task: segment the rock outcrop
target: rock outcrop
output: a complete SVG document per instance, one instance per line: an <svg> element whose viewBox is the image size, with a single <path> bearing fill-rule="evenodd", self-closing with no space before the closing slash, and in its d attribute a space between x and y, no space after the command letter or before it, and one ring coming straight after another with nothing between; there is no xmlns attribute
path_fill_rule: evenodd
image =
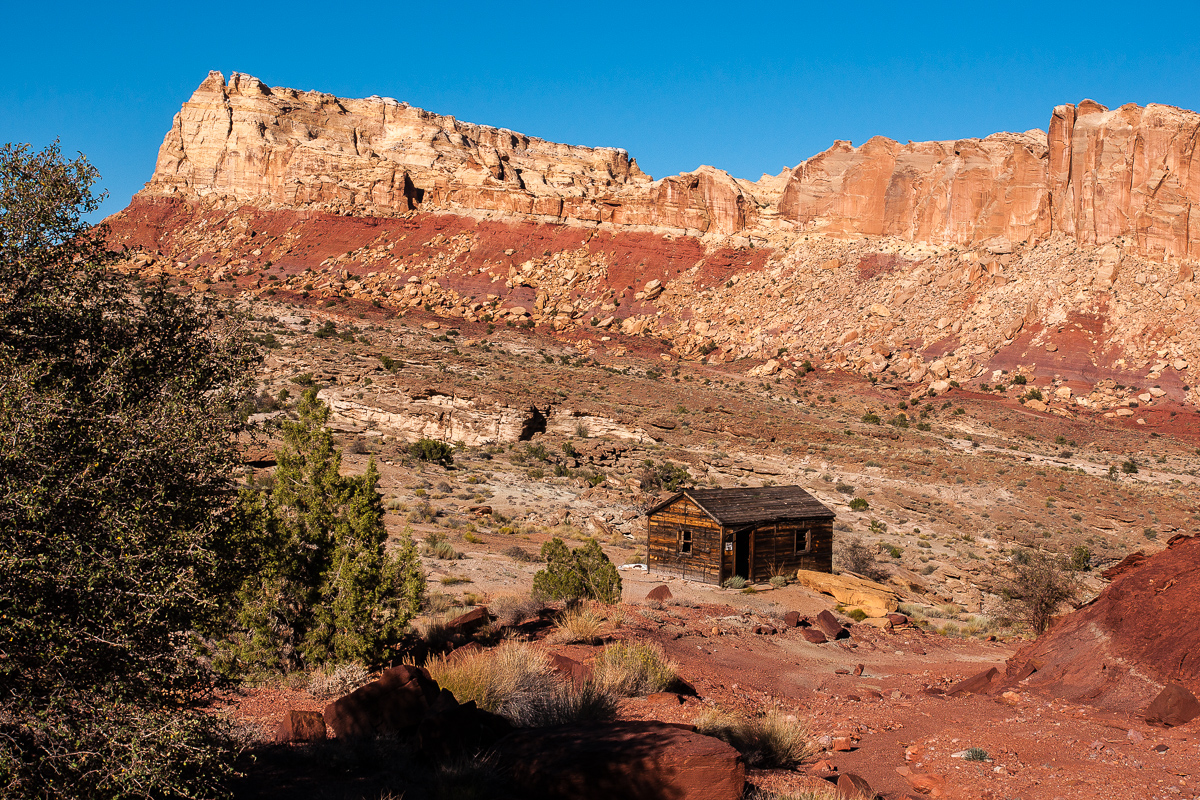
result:
<svg viewBox="0 0 1200 800"><path fill-rule="evenodd" d="M1009 661L1008 676L1026 685L1072 701L1132 713L1142 713L1167 685L1173 683L1193 693L1200 692L1200 620L1186 610L1194 607L1200 594L1193 577L1200 562L1200 537L1177 536L1169 542L1168 548L1118 576L1093 603L1060 619L1053 627Z"/></svg>
<svg viewBox="0 0 1200 800"><path fill-rule="evenodd" d="M709 167L655 181L622 150L563 145L430 113L390 99L343 100L324 94L267 87L249 76L211 74L183 107L163 144L153 178L128 208L109 219L112 244L128 249L127 268L149 276L183 277L190 285L291 302L372 306L474 322L538 328L573 340L592 339L618 357L648 338L667 343L674 358L726 363L747 359L748 378L789 381L813 364L911 384L912 398L967 387L1004 393L1033 413L1090 414L1152 425L1179 402L1200 402L1189 368L1200 359L1200 296L1192 263L1200 226L1190 224L1200 180L1190 147L1200 115L1166 106L1104 108L1090 101L1055 108L1047 134L1040 131L905 145L877 137L856 148L843 141L791 170L750 183ZM475 398L413 395L363 403L330 395L338 420L349 427L384 423L399 434L478 443L518 440L525 425L605 425L561 413L494 406Z"/></svg>
<svg viewBox="0 0 1200 800"><path fill-rule="evenodd" d="M915 242L967 245L999 238L1026 244L1059 232L1084 245L1100 245L1127 236L1134 252L1151 257L1191 258L1200 250L1200 225L1190 224L1200 193L1200 163L1193 154L1200 115L1165 105L1127 106L1111 111L1092 101L1055 107L1046 132L999 133L980 139L901 144L879 136L856 148L843 141L798 165L785 179L769 175L752 184L710 167L656 181L641 171L625 149L560 144L503 129L466 123L387 98L345 99L322 93L269 87L249 75L212 72L184 105L164 141L144 196L212 197L269 208L313 208L342 214L389 215L420 209L498 212L580 223L661 228L694 234L729 236L783 226L836 235L892 236Z"/></svg>

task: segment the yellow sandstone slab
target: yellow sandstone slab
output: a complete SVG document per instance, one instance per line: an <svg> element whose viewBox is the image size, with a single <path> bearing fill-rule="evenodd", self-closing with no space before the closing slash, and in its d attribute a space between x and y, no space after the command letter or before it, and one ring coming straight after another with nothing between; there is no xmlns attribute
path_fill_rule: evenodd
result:
<svg viewBox="0 0 1200 800"><path fill-rule="evenodd" d="M796 577L797 582L814 591L831 596L844 605L861 607L870 617L880 617L899 608L896 594L884 585L850 575L835 575L827 573L805 570L798 570Z"/></svg>

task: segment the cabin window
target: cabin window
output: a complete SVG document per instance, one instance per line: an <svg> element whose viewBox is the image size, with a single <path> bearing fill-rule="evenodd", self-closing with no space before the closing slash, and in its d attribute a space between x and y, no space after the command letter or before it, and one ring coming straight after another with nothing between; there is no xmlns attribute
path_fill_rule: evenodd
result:
<svg viewBox="0 0 1200 800"><path fill-rule="evenodd" d="M681 528L679 536L679 550L681 554L690 554L692 551L692 530L685 528Z"/></svg>
<svg viewBox="0 0 1200 800"><path fill-rule="evenodd" d="M794 553L799 554L810 552L812 548L812 529L798 529L794 531L795 541Z"/></svg>

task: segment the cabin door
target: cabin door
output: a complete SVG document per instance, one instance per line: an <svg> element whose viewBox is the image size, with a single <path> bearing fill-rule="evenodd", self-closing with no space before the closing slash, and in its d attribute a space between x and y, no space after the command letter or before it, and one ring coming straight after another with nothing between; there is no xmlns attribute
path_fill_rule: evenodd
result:
<svg viewBox="0 0 1200 800"><path fill-rule="evenodd" d="M752 528L748 528L735 532L734 563L734 575L740 576L749 580L751 555L750 550Z"/></svg>

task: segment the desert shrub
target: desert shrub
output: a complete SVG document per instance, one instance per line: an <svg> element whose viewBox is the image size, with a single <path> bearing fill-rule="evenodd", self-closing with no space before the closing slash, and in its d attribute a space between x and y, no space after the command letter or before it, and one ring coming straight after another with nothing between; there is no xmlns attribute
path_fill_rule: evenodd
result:
<svg viewBox="0 0 1200 800"><path fill-rule="evenodd" d="M1133 459L1128 459L1122 463L1120 469L1123 474L1137 474L1139 470L1137 463Z"/></svg>
<svg viewBox="0 0 1200 800"><path fill-rule="evenodd" d="M788 578L784 575L775 575L770 578L770 585L775 588L782 588L788 585Z"/></svg>
<svg viewBox="0 0 1200 800"><path fill-rule="evenodd" d="M244 405L252 401L256 355L238 318L219 315L167 290L165 281L138 284L111 270L115 258L105 244L106 229L83 222L100 204L90 189L99 176L84 157L65 162L56 142L39 153L21 144L0 147L0 796L16 798L214 796L229 773L223 722L198 710L213 689L213 676L198 657L190 631L216 631L223 598L246 574L237 544L228 542L227 522L240 460L237 443Z"/></svg>
<svg viewBox="0 0 1200 800"><path fill-rule="evenodd" d="M726 579L722 584L723 588L734 590L740 590L745 588L748 584L747 579L739 575L733 575Z"/></svg>
<svg viewBox="0 0 1200 800"><path fill-rule="evenodd" d="M701 713L695 721L698 732L721 739L742 753L748 767L761 769L790 768L812 754L814 750L809 743L807 731L796 718L775 710L751 717L711 709Z"/></svg>
<svg viewBox="0 0 1200 800"><path fill-rule="evenodd" d="M525 696L522 702L509 703L506 715L514 724L523 727L542 727L614 720L619 712L619 696L590 680L578 686L570 682L557 682L549 691Z"/></svg>
<svg viewBox="0 0 1200 800"><path fill-rule="evenodd" d="M855 491L855 486L840 482L834 485L835 490L842 494L853 495Z"/></svg>
<svg viewBox="0 0 1200 800"><path fill-rule="evenodd" d="M349 662L340 664L328 664L309 673L307 691L313 698L325 699L343 696L366 684L370 679L369 671L359 662Z"/></svg>
<svg viewBox="0 0 1200 800"><path fill-rule="evenodd" d="M665 690L676 680L678 665L666 658L661 647L654 643L618 643L607 646L599 654L593 664L593 678L597 684L617 694L627 696L641 696Z"/></svg>
<svg viewBox="0 0 1200 800"><path fill-rule="evenodd" d="M438 610L416 624L416 632L432 651L445 651L451 642L458 630L449 624L457 615L457 610L453 610L449 607L443 608L438 604Z"/></svg>
<svg viewBox="0 0 1200 800"><path fill-rule="evenodd" d="M541 547L541 557L548 566L534 575L533 594L536 598L552 600L570 600L591 599L610 604L619 602L621 598L622 584L617 570L594 538L586 539L584 546L570 550L560 538L556 537Z"/></svg>
<svg viewBox="0 0 1200 800"><path fill-rule="evenodd" d="M440 464L444 466L450 466L453 462L453 447L447 443L427 438L421 438L409 445L409 454L420 461Z"/></svg>
<svg viewBox="0 0 1200 800"><path fill-rule="evenodd" d="M1027 385L1027 380L1026 376L1019 374L1012 376L1010 383L1016 385Z"/></svg>
<svg viewBox="0 0 1200 800"><path fill-rule="evenodd" d="M508 640L492 649L457 657L453 655L433 659L425 665L435 681L452 693L459 702L473 701L481 708L505 716L516 726L531 727L613 719L617 710L617 696L596 683L587 683L579 687L559 681L554 674L547 655L526 644Z"/></svg>
<svg viewBox="0 0 1200 800"><path fill-rule="evenodd" d="M218 665L224 670L288 669L334 661L360 661L370 664L383 659L418 609L426 586L414 543L406 534L393 554L385 550L387 535L375 461L371 460L363 476L340 475L341 453L334 448L331 433L325 425L329 411L310 386L297 405L298 420L282 421L283 448L279 451L274 483L268 490L242 489L234 517L234 535L248 576L237 589L230 611L232 634L227 647L218 648Z"/></svg>
<svg viewBox="0 0 1200 800"><path fill-rule="evenodd" d="M1072 550L1071 561L1071 568L1079 573L1091 570L1091 563L1092 555L1090 549L1083 545L1079 545Z"/></svg>
<svg viewBox="0 0 1200 800"><path fill-rule="evenodd" d="M861 421L868 424L880 424L881 418L876 414L869 412L861 416Z"/></svg>
<svg viewBox="0 0 1200 800"><path fill-rule="evenodd" d="M516 545L514 545L503 550L503 554L515 561L523 563L531 563L539 561L539 557Z"/></svg>
<svg viewBox="0 0 1200 800"><path fill-rule="evenodd" d="M538 616L545 606L543 602L529 596L511 595L502 595L493 599L488 609L502 625L515 626L527 619Z"/></svg>
<svg viewBox="0 0 1200 800"><path fill-rule="evenodd" d="M868 617L867 613L861 608L851 608L845 615L857 622L860 622L864 620Z"/></svg>
<svg viewBox="0 0 1200 800"><path fill-rule="evenodd" d="M646 459L643 463L643 469L637 474L643 488L652 491L663 490L673 492L677 491L681 485L690 480L691 476L686 468L664 461L656 463L650 459Z"/></svg>
<svg viewBox="0 0 1200 800"><path fill-rule="evenodd" d="M1001 594L1009 603L1013 611L1012 616L1025 622L1037 635L1045 631L1055 613L1062 604L1074 597L1077 591L1074 574L1067 564L1039 552L1024 550L1013 555L1011 572L1001 587Z"/></svg>
<svg viewBox="0 0 1200 800"><path fill-rule="evenodd" d="M562 643L577 643L596 644L601 640L607 629L606 621L603 617L586 607L581 606L566 609L555 622L556 628L554 639Z"/></svg>
<svg viewBox="0 0 1200 800"><path fill-rule="evenodd" d="M874 581L881 582L888 578L889 573L877 564L874 552L858 536L838 541L835 551L835 562L841 570L857 574Z"/></svg>
<svg viewBox="0 0 1200 800"><path fill-rule="evenodd" d="M964 761L983 762L989 761L990 757L986 750L978 747L970 747L963 754Z"/></svg>
<svg viewBox="0 0 1200 800"><path fill-rule="evenodd" d="M865 498L857 497L850 501L849 508L854 511L863 511L869 508L869 503Z"/></svg>
<svg viewBox="0 0 1200 800"><path fill-rule="evenodd" d="M417 503L409 510L407 520L412 523L427 524L436 521L438 514L438 509L433 505L427 501L422 501ZM418 489L417 491L423 494L422 490Z"/></svg>

